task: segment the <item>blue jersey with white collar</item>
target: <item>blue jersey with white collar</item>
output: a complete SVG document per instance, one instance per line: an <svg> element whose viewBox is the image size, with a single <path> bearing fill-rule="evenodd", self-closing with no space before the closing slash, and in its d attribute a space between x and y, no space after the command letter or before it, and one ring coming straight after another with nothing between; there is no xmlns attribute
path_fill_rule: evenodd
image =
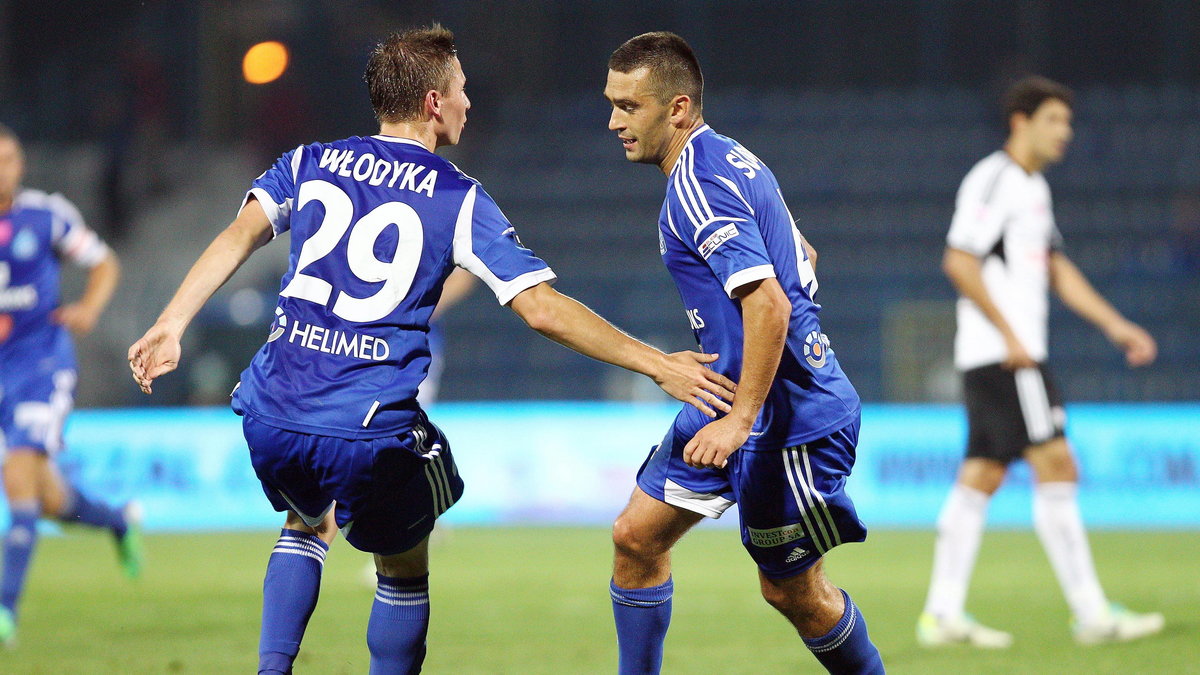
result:
<svg viewBox="0 0 1200 675"><path fill-rule="evenodd" d="M741 373L744 332L740 305L733 292L743 284L768 278L776 278L793 304L788 333L777 375L744 450L777 450L824 437L857 420L861 400L840 367L818 320L819 307L813 299L818 284L774 175L760 160L734 140L718 134L705 125L693 132L668 178L667 194L659 218L660 253L676 284L701 351L721 355L711 367L736 382ZM710 420L690 406L684 406L679 421L693 433Z"/></svg>
<svg viewBox="0 0 1200 675"><path fill-rule="evenodd" d="M428 325L446 278L456 264L479 276L505 305L526 288L556 279L552 270L518 241L513 227L480 184L415 140L375 135L301 146L283 156L254 183L245 200L254 197L263 207L276 235L291 231L289 271L283 276L275 317L265 343L244 373L234 396L234 409L278 428L341 438L376 438L405 432L418 419L416 392L429 367Z"/></svg>

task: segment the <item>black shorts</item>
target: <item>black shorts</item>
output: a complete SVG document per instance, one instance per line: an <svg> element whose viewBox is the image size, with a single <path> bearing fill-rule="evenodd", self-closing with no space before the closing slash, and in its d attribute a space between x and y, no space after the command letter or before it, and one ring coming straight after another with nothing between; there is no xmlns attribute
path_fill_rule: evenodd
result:
<svg viewBox="0 0 1200 675"><path fill-rule="evenodd" d="M1011 371L996 363L963 372L964 395L968 421L968 436L967 457L987 458L1007 464L1020 458L1028 447L1064 436L1065 414L1061 398L1044 365Z"/></svg>

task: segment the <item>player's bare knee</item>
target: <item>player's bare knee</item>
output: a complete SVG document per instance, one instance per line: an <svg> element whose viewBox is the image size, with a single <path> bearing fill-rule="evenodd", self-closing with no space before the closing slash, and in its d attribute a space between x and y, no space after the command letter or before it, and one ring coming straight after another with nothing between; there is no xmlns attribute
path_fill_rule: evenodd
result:
<svg viewBox="0 0 1200 675"><path fill-rule="evenodd" d="M1038 482L1078 482L1078 466L1064 438L1058 438L1043 444L1031 447L1025 453Z"/></svg>
<svg viewBox="0 0 1200 675"><path fill-rule="evenodd" d="M964 462L959 471L957 482L962 485L988 495L994 494L1002 484L1006 476L1007 468L1003 463L992 460L973 458Z"/></svg>
<svg viewBox="0 0 1200 675"><path fill-rule="evenodd" d="M640 560L649 560L654 559L664 554L669 550L669 546L659 538L652 536L643 528L638 526L635 519L623 515L614 522L612 537L617 555Z"/></svg>

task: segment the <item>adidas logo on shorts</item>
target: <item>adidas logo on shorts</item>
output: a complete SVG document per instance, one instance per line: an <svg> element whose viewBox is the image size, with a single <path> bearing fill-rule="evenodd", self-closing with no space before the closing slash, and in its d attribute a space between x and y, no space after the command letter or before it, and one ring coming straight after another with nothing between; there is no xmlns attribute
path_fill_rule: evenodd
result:
<svg viewBox="0 0 1200 675"><path fill-rule="evenodd" d="M785 559L785 563L793 563L803 558L808 555L808 551L800 547L795 547Z"/></svg>

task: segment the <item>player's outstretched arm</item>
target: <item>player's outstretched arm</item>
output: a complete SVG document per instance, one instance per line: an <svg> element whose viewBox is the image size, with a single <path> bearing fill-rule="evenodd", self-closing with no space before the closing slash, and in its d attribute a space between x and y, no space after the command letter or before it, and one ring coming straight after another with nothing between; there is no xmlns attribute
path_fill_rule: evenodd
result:
<svg viewBox="0 0 1200 675"><path fill-rule="evenodd" d="M685 446L683 456L684 462L696 467L725 467L728 457L746 442L774 380L786 340L792 308L790 300L776 279L770 278L742 285L733 292L741 303L743 320L743 363L737 391L730 414L703 427Z"/></svg>
<svg viewBox="0 0 1200 675"><path fill-rule="evenodd" d="M999 330L1006 342L1008 357L1002 364L1005 368L1014 369L1037 366L1035 362L1021 343L1013 330L990 297L983 279L981 260L972 253L949 247L944 250L943 271L960 294L975 304L992 324Z"/></svg>
<svg viewBox="0 0 1200 675"><path fill-rule="evenodd" d="M1110 341L1125 353L1128 364L1133 367L1148 365L1155 360L1157 352L1156 343L1149 333L1136 324L1127 320L1106 300L1094 288L1074 263L1063 253L1056 251L1050 257L1051 282L1056 293L1071 310L1100 329Z"/></svg>
<svg viewBox="0 0 1200 675"><path fill-rule="evenodd" d="M716 411L729 412L732 408L726 401L733 401L736 384L703 364L714 362L720 355L680 352L668 355L625 334L577 301L556 291L548 283L541 283L518 294L509 305L531 328L552 340L589 357L649 376L672 397L692 405L710 417L716 417Z"/></svg>
<svg viewBox="0 0 1200 675"><path fill-rule="evenodd" d="M150 394L153 380L177 368L181 352L180 340L189 323L214 292L221 287L253 252L270 240L272 232L270 221L256 199L251 198L235 220L211 243L190 270L172 299L153 326L129 349L128 358L133 377L144 393Z"/></svg>

